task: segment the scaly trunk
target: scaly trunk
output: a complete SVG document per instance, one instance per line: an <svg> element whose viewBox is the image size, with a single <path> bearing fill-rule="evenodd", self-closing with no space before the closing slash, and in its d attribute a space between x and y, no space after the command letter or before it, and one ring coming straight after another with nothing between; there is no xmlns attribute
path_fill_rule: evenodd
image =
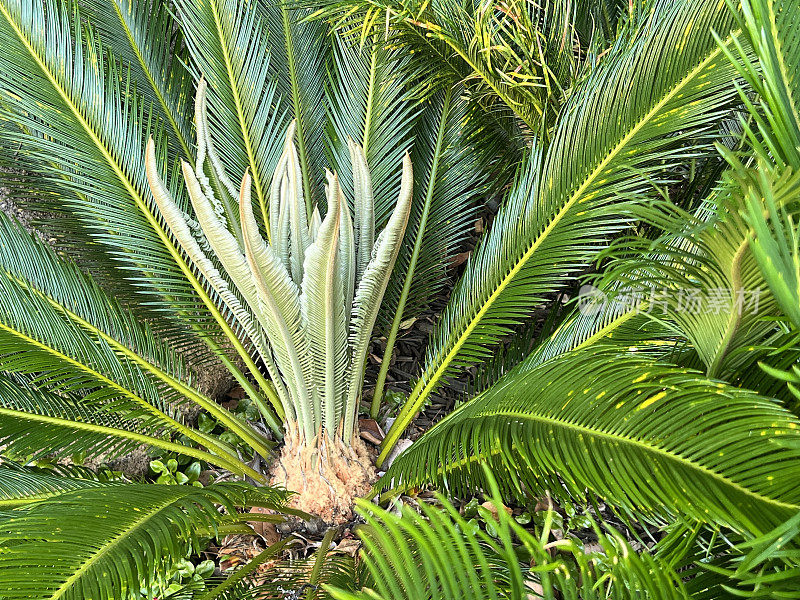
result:
<svg viewBox="0 0 800 600"><path fill-rule="evenodd" d="M291 506L314 515L331 525L343 524L353 517L352 509L355 499L366 495L377 478L372 460L363 441L356 435L348 447L337 437L330 438L323 430L315 440L307 440L301 436L296 423L287 421L284 443L279 460L273 464L270 481L271 485L278 485L298 493L291 501Z"/></svg>

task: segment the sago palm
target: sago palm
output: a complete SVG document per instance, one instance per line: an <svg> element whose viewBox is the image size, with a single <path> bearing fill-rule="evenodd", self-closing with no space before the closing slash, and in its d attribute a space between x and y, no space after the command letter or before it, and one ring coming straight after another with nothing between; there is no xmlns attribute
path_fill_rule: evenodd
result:
<svg viewBox="0 0 800 600"><path fill-rule="evenodd" d="M406 153L397 205L385 228L376 236L373 186L363 149L350 140L354 205L352 217L336 174L328 172L325 193L328 212L323 220L316 202L309 219L301 166L295 144L295 121L291 124L269 190L269 204L262 204L260 213L268 243L263 240L252 197L252 179L247 171L238 189L228 177L209 134L206 106L206 83L199 82L195 122L198 132L198 158L194 169L183 161L182 170L199 232L193 232L194 221L181 211L159 174L153 142L147 146L146 168L155 203L176 241L246 335L273 381L284 417L286 433L282 459L275 469L276 480L303 492L300 503L329 520L349 516L353 498L366 493L374 478L370 458L357 437L357 415L368 345L386 287L399 250L411 208L413 177L410 157Z"/></svg>
<svg viewBox="0 0 800 600"><path fill-rule="evenodd" d="M796 591L799 498L794 484L800 471L796 384L795 280L797 185L793 167L798 145L796 83L790 74L799 57L797 12L791 2L752 1L724 7L735 20L729 37L716 25L715 41L709 38L708 52L727 62L713 72L732 68L745 79L735 87L746 112L739 129L747 136L741 145L719 136L717 147L729 165L697 207L688 212L669 201L636 213L642 220L635 236L619 239L599 255L593 281L602 301L597 306L578 305L515 370L440 422L396 459L383 482L386 488L436 482L458 493L487 483L481 464L488 463L508 494L524 498L545 488L563 499L591 503L598 498L641 520L654 520L669 534L656 545L655 553L693 572L686 585L692 597L718 598L725 587L743 594L790 595ZM482 359L479 346L466 357ZM696 5L686 22L697 23ZM711 89L711 74L700 87ZM482 336L478 343L502 341ZM704 305L691 304L693 292Z"/></svg>
<svg viewBox="0 0 800 600"><path fill-rule="evenodd" d="M59 218L39 224L56 243L58 253L3 218L2 373L9 392L3 396L2 437L18 458L66 450L110 457L142 444L158 446L263 482L271 477L262 467L277 438L290 431L286 454L314 456L320 444L341 455L360 443L356 430L365 358L374 324L397 312L413 315L445 281L445 267L467 230L486 175L472 153L475 137L461 137L463 101L458 87L422 101L403 56L377 38L362 46L349 44L320 23L304 20L309 12L280 3L219 1L189 2L108 1L64 2L10 0L0 3L0 35L5 52L0 65L2 160L15 170L2 175L17 203ZM261 414L254 422L232 414L197 387L196 373L220 361ZM193 427L178 408L197 406L229 433L222 439ZM324 486L325 497L337 496L342 519L349 513L349 494ZM372 474L368 459L359 457L365 474L358 489L363 491ZM401 250L407 222L411 243Z"/></svg>

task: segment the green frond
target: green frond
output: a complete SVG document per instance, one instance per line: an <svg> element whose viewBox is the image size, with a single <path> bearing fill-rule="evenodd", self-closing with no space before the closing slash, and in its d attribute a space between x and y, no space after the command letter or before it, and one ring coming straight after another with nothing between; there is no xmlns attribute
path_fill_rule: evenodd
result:
<svg viewBox="0 0 800 600"><path fill-rule="evenodd" d="M793 74L800 66L800 40L796 33L800 23L800 18L791 3L782 1L746 0L742 5L742 13L738 18L743 31L735 48L726 53L738 71L757 95L754 100L741 91L751 121L745 124L746 141L756 158L754 167L748 168L735 153L719 147L736 172L735 179L746 201L745 218L752 229L751 246L766 281L785 315L795 324L800 323L797 307L798 289L798 257L796 224L797 171L800 167L800 87Z"/></svg>
<svg viewBox="0 0 800 600"><path fill-rule="evenodd" d="M156 114L162 121L174 151L182 153L185 160L189 160L195 155L191 147L192 134L190 102L192 95L191 77L185 66L185 48L178 28L167 4L151 0L79 0L84 15L96 29L106 49L129 69L137 91L157 110Z"/></svg>
<svg viewBox="0 0 800 600"><path fill-rule="evenodd" d="M574 15L567 3L559 2L534 3L521 1L501 4L456 0L440 0L435 2L366 0L361 1L335 0L315 6L317 16L324 16L347 30L361 30L362 39L375 31L376 35L383 35L384 22L394 44L404 49L415 63L415 70L425 73L425 84L429 91L449 87L456 83L465 82L475 102L491 113L499 105L509 109L531 133L538 131L542 121L556 113L568 87L579 71L582 41L577 39L572 22Z"/></svg>
<svg viewBox="0 0 800 600"><path fill-rule="evenodd" d="M164 137L141 98L131 91L131 81L117 61L109 57L92 29L85 27L73 2L57 3L48 1L24 2L9 0L0 4L0 42L4 50L0 63L0 89L3 120L14 122L16 127L9 126L4 149L19 148L22 163L34 167L38 177L25 179L25 191L39 191L46 211L65 214L58 226L68 244L71 229L77 223L127 271L127 276L162 307L195 313L201 308L189 274L181 270L182 260L157 220L144 177L143 150L148 134L160 141ZM15 157L6 157L13 164Z"/></svg>
<svg viewBox="0 0 800 600"><path fill-rule="evenodd" d="M753 120L757 134L750 125L746 126L749 140L756 155L762 160L780 167L800 168L800 85L795 74L800 67L800 39L796 33L800 24L800 16L792 0L743 0L740 10L731 3L730 10L736 16L742 31L737 37L735 47L725 48L727 55L739 73L757 94L757 99L752 101L743 95L747 109Z"/></svg>
<svg viewBox="0 0 800 600"><path fill-rule="evenodd" d="M358 592L330 589L335 600L404 600L453 599L478 600L507 598L517 600L534 597L562 597L589 600L635 598L679 599L687 597L677 575L664 564L645 553L636 554L617 532L602 533L597 529L602 554L585 554L583 546L577 539L566 537L559 542L548 543L552 526L552 513L548 512L541 535L536 537L518 523L506 512L495 487L490 498L487 521L495 529L494 537L468 522L442 495L437 496L441 509L421 502L419 512L404 506L401 514L390 513L360 500L358 510L368 523L359 533L364 543L362 558L372 579ZM557 546L559 551L551 554L548 550Z"/></svg>
<svg viewBox="0 0 800 600"><path fill-rule="evenodd" d="M267 206L267 198L270 176L282 151L282 132L287 122L283 111L278 109L279 99L269 66L273 59L270 53L267 26L256 2L237 2L233 0L177 0L176 6L177 13L192 60L192 70L196 81L203 79L208 82L209 92L208 96L210 136L215 142L221 160L232 181L240 181L248 169L252 177L256 197L263 211Z"/></svg>
<svg viewBox="0 0 800 600"><path fill-rule="evenodd" d="M800 467L797 419L771 399L706 378L696 372L663 364L635 354L595 347L562 355L527 373L511 377L452 413L394 461L383 484L416 485L430 481L445 484L455 492L471 488L483 479L481 463L488 463L507 489L546 490L583 498L587 489L612 504L645 513L666 515L680 513L703 522L723 524L752 535L764 533L795 513L800 505L798 489L792 484Z"/></svg>
<svg viewBox="0 0 800 600"><path fill-rule="evenodd" d="M413 203L406 242L401 247L394 273L387 289L379 320L389 321L387 342L372 404L372 416L377 417L385 382L401 323L423 311L448 282L448 267L473 226L479 197L486 192L489 166L481 162L472 149L474 140L465 129L468 107L461 95L463 90L460 86L428 99L416 125L412 160L416 165Z"/></svg>
<svg viewBox="0 0 800 600"><path fill-rule="evenodd" d="M787 169L784 175L780 177L773 171L763 169L753 174L753 182L743 190L746 195L746 220L752 228L751 248L765 281L783 313L796 327L800 329L800 239L796 222L797 216L795 201L800 195L800 174Z"/></svg>
<svg viewBox="0 0 800 600"><path fill-rule="evenodd" d="M179 431L197 443L206 446L211 452L171 441L171 437L180 423L165 415L160 418L148 413L119 415L107 407L86 405L81 397L58 395L38 387L35 380L18 376L14 377L2 374L0 378L0 422L2 429L1 438L5 454L29 459L57 453L113 457L123 455L143 445L179 454L224 467L234 473L248 475L260 481L263 477L243 463L227 445L187 428Z"/></svg>
<svg viewBox="0 0 800 600"><path fill-rule="evenodd" d="M33 377L38 388L55 392L82 395L87 408L118 414L123 418L143 419L147 428L155 427L186 435L202 445L215 444L180 423L172 414L179 403L193 402L231 425L237 433L248 426L240 424L221 407L192 388L187 380L185 367L173 348L144 323L124 309L75 266L58 258L50 248L2 216L0 222L2 253L0 283L5 295L0 304L0 350L3 370ZM226 462L232 458L217 445Z"/></svg>
<svg viewBox="0 0 800 600"><path fill-rule="evenodd" d="M419 108L414 99L411 79L406 72L407 57L381 40L376 40L361 48L333 32L332 53L326 96L328 111L328 129L326 137L330 159L330 169L337 173L343 191L351 207L353 202L353 172L348 140L352 140L363 148L372 182L375 211L375 227L380 228L384 226L393 209L401 174L400 165L405 152L416 143L413 130L419 114Z"/></svg>
<svg viewBox="0 0 800 600"><path fill-rule="evenodd" d="M470 259L468 266L431 338L422 375L384 442L381 463L432 390L457 368L483 360L514 325L528 317L544 295L562 289L572 273L586 267L606 244L610 235L627 227L635 216L633 210L656 186L670 181L669 167L688 157L699 156L705 151L696 138L724 114L735 94L732 79L733 72L710 30L729 31L732 18L725 7L711 0L689 6L681 2L663 2L633 41L614 47L604 61L573 93L545 155L535 150L487 235ZM619 89L632 90L622 99Z"/></svg>
<svg viewBox="0 0 800 600"><path fill-rule="evenodd" d="M726 574L730 576L731 584L735 582L739 591L743 587L749 592L775 597L798 598L796 583L800 572L800 513L798 513L771 531L755 539L739 544L736 550L745 554L742 560L735 560Z"/></svg>
<svg viewBox="0 0 800 600"><path fill-rule="evenodd" d="M460 250L474 224L477 204L485 193L491 167L478 159L473 150L475 140L465 128L468 106L461 96L462 88L458 87L428 100L414 130L414 145L410 154L415 167L414 201L408 228L407 240L400 252L395 275L387 291L384 313L402 321L419 313L448 281L447 271L451 261ZM401 301L403 289L407 287L406 298Z"/></svg>
<svg viewBox="0 0 800 600"><path fill-rule="evenodd" d="M752 231L740 214L747 209L747 202L736 185L724 184L706 200L703 210L711 210L711 216L702 220L678 210L661 225L666 234L655 242L645 238L622 238L609 250L612 258L603 276L603 280L617 282L616 294L609 295L608 301L614 303L627 297L629 303L636 298L647 308L640 311L688 341L701 359L709 376L727 378L775 332L774 318L780 314L777 304L766 284L750 244Z"/></svg>
<svg viewBox="0 0 800 600"><path fill-rule="evenodd" d="M143 305L160 320L173 323L168 334L185 339L185 344L207 345L245 385L249 385L219 346L224 338L245 361L250 371L260 376L210 295L202 286L161 223L146 183L143 150L148 136L155 137L160 164L167 147L157 121L139 96L133 92L131 79L109 55L71 2L57 3L46 0L22 3L10 0L0 6L0 34L4 51L0 64L0 92L3 96L1 117L7 142L0 151L5 161L36 175L19 178L22 187L15 192L38 196L46 213L59 213L59 241L69 247L79 246L81 258L103 266L103 276L113 279L115 291L137 291L150 297ZM179 187L172 190L181 207L187 202ZM142 298L138 293L121 299ZM113 267L107 269L110 256Z"/></svg>
<svg viewBox="0 0 800 600"><path fill-rule="evenodd" d="M280 511L287 494L278 490L223 483L205 487L134 484L71 491L50 500L43 500L0 520L0 584L5 598L24 600L125 600L139 597L140 590L156 582L171 565L197 546L200 531L210 531L213 536L225 516L216 507L221 504L230 515L239 506L260 505Z"/></svg>
<svg viewBox="0 0 800 600"><path fill-rule="evenodd" d="M164 380L191 381L191 374L180 351L190 353L194 347L174 346L135 313L123 306L73 263L58 256L50 246L4 214L0 214L0 267L11 280L48 303L54 311L73 321L91 335L101 337L118 352L139 361L160 374Z"/></svg>
<svg viewBox="0 0 800 600"><path fill-rule="evenodd" d="M39 469L21 466L4 460L0 465L0 508L4 510L13 509L60 495L75 490L87 488L104 487L111 484L96 480L83 478L62 476Z"/></svg>
<svg viewBox="0 0 800 600"><path fill-rule="evenodd" d="M275 82L279 96L279 110L288 115L296 122L296 140L306 202L307 215L310 219L315 204L322 205L324 201L324 192L326 108L324 102L327 64L332 51L330 33L322 22L306 20L309 11L290 2L267 0L257 0L259 15L263 15L265 28L270 32L266 40L270 58L268 67L271 79Z"/></svg>

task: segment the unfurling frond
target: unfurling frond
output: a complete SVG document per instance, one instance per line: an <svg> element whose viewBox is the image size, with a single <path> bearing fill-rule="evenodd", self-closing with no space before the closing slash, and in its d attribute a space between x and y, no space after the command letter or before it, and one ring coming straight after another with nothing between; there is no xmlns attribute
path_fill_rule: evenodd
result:
<svg viewBox="0 0 800 600"><path fill-rule="evenodd" d="M216 292L259 353L275 382L282 406L291 421L296 421L304 438L312 441L320 428L349 442L354 430L367 347L385 289L398 254L411 208L413 174L409 156L404 158L399 199L386 226L375 241L375 209L371 178L363 149L350 141L354 203L352 218L336 174L328 174L326 217L322 219L317 205L309 218L305 203L309 193L305 186L300 156L295 146L296 124L291 123L268 192L269 204L254 211L251 189L254 179L246 170L239 191L235 194L223 161L218 159L213 138L207 134L206 85L200 82L196 108L200 153L195 168L184 162L183 174L202 238L190 226L157 172L151 144L148 148L148 177L158 206L171 231L208 286ZM207 174L212 171L219 186L210 185ZM266 220L259 224L258 213Z"/></svg>

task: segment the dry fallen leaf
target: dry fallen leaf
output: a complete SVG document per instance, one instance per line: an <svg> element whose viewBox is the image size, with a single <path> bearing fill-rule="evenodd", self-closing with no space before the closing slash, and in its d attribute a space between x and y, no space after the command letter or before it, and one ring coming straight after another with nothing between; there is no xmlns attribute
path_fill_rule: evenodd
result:
<svg viewBox="0 0 800 600"><path fill-rule="evenodd" d="M259 521L249 521L248 523L258 535L262 537L266 545L269 546L280 541L280 535L277 530L275 523ZM248 512L258 514L275 514L273 510L261 507L254 507Z"/></svg>
<svg viewBox="0 0 800 600"><path fill-rule="evenodd" d="M375 445L380 445L384 437L384 433L376 421L372 419L364 418L359 418L359 429L361 438Z"/></svg>
<svg viewBox="0 0 800 600"><path fill-rule="evenodd" d="M496 504L489 501L485 501L481 506L490 512L494 519L498 519L499 513ZM512 515L512 509L504 505L503 508L507 514Z"/></svg>

